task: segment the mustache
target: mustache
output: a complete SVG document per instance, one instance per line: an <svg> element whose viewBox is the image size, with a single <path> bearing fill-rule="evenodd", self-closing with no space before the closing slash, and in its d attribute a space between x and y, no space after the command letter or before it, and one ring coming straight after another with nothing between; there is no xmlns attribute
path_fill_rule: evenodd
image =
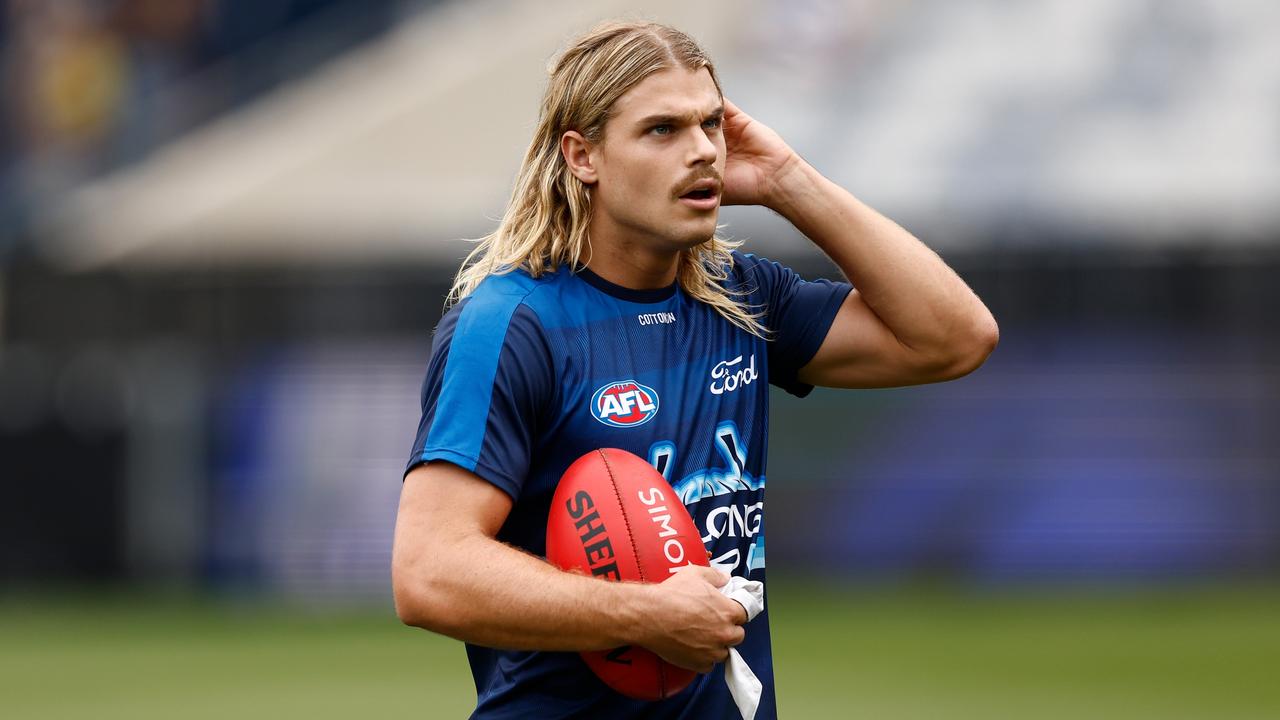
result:
<svg viewBox="0 0 1280 720"><path fill-rule="evenodd" d="M677 199L683 194L694 184L705 179L710 179L715 181L718 186L723 186L723 181L721 175L714 167L703 167L687 176L673 189L672 196Z"/></svg>

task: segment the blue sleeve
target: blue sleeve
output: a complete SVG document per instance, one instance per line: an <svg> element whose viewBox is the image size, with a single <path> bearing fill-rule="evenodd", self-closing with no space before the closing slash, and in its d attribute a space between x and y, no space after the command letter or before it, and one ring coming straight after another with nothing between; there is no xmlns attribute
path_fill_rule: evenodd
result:
<svg viewBox="0 0 1280 720"><path fill-rule="evenodd" d="M471 297L448 312L437 328L422 391L422 414L406 473L421 463L442 459L475 473L517 500L528 471L537 433L555 386L554 366L537 315L521 302L523 295L491 290L484 285Z"/></svg>
<svg viewBox="0 0 1280 720"><path fill-rule="evenodd" d="M806 281L791 269L778 263L748 254L734 253L735 265L750 303L763 310L763 323L768 332L769 382L801 398L812 392L813 386L799 381L797 374L816 354L845 298L853 288L849 283L824 280Z"/></svg>

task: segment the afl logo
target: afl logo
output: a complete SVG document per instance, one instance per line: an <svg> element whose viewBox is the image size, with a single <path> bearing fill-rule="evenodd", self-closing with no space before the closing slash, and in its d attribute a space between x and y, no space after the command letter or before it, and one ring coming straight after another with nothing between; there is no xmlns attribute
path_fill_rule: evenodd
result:
<svg viewBox="0 0 1280 720"><path fill-rule="evenodd" d="M654 417L658 411L659 401L657 393L651 388L631 380L609 383L598 389L594 394L591 401L591 410L594 417L602 423L616 427L634 427L644 424Z"/></svg>

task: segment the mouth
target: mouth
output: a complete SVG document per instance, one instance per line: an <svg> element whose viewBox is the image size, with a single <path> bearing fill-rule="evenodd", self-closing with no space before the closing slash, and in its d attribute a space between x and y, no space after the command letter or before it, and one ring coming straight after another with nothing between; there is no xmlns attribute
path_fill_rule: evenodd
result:
<svg viewBox="0 0 1280 720"><path fill-rule="evenodd" d="M705 179L697 182L689 189L677 197L681 203L698 210L709 210L717 207L720 199L719 188L719 183L711 179Z"/></svg>

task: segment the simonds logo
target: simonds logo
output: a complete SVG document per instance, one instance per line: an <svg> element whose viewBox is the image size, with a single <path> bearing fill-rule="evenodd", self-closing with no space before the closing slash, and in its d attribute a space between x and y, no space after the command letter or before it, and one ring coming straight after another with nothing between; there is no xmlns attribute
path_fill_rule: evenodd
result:
<svg viewBox="0 0 1280 720"><path fill-rule="evenodd" d="M595 418L604 424L616 427L632 427L641 425L650 420L657 412L659 403L658 394L651 388L631 380L609 383L598 389L592 397L591 410Z"/></svg>

